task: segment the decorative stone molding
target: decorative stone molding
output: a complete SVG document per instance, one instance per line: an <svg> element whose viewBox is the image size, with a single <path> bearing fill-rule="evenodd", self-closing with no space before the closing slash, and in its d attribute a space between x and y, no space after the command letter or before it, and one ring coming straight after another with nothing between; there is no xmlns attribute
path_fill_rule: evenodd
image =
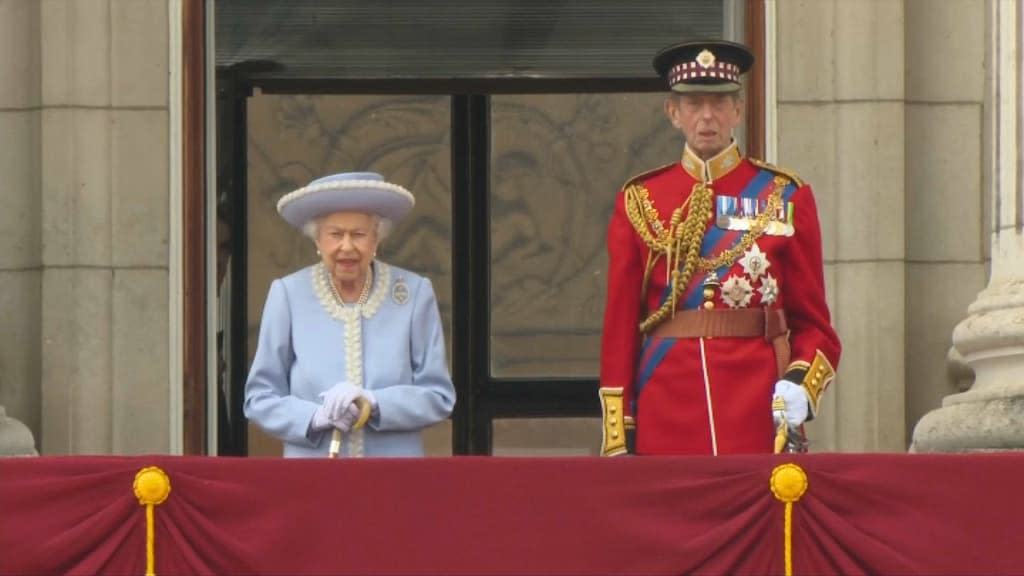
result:
<svg viewBox="0 0 1024 576"><path fill-rule="evenodd" d="M946 362L947 376L950 383L957 393L966 392L973 385L974 379L974 371L965 361L961 353L957 350L955 346L951 346L947 352Z"/></svg>
<svg viewBox="0 0 1024 576"><path fill-rule="evenodd" d="M27 426L18 420L7 416L4 406L0 405L0 457L25 456L37 456L33 435Z"/></svg>

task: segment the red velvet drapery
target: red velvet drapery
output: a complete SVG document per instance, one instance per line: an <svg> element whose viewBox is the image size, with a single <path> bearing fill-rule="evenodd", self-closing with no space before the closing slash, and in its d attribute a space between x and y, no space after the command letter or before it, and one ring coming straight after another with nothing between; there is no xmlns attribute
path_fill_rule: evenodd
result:
<svg viewBox="0 0 1024 576"><path fill-rule="evenodd" d="M603 459L458 458L411 460L301 460L180 457L49 457L0 460L0 573L21 575L68 573L143 574L146 567L146 514L133 490L134 475L145 466L159 466L171 480L170 497L154 508L154 550L156 574L545 574L767 574L784 572L784 506L768 488L773 468L792 461L805 471L809 488L793 506L791 547L794 574L1024 574L1024 537L1018 527L1024 518L1024 500L1017 493L1024 470L1024 454L963 455L808 455L793 457L658 457Z"/></svg>

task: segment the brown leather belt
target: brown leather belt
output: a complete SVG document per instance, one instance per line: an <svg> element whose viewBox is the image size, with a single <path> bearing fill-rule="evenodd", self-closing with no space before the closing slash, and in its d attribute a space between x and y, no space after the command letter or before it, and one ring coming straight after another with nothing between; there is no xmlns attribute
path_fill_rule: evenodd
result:
<svg viewBox="0 0 1024 576"><path fill-rule="evenodd" d="M789 363L790 353L787 324L784 311L780 309L758 308L720 310L694 310L676 311L675 315L658 325L650 332L650 336L660 338L743 338L762 337L773 345L776 356L778 374L780 379Z"/></svg>

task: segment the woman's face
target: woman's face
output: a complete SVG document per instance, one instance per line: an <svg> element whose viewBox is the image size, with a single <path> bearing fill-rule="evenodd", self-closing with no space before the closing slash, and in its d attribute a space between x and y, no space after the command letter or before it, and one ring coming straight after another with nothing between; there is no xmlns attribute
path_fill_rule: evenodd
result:
<svg viewBox="0 0 1024 576"><path fill-rule="evenodd" d="M336 212L323 217L319 222L315 243L326 268L338 284L344 286L361 286L365 280L376 252L378 242L377 231L377 218L372 215L358 212Z"/></svg>

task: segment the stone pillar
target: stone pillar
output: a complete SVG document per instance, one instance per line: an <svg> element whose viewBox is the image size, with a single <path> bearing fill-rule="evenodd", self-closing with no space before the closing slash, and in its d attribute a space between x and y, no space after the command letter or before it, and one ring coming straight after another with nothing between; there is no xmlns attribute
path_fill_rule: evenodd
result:
<svg viewBox="0 0 1024 576"><path fill-rule="evenodd" d="M168 148L168 0L48 0L41 5L41 33L35 40L41 44L42 252L42 454L120 454L165 452L169 448L168 283L169 203Z"/></svg>
<svg viewBox="0 0 1024 576"><path fill-rule="evenodd" d="M938 407L945 396L961 391L948 367L952 331L964 316L964 311L986 284L989 261L988 189L983 186L984 163L983 158L985 83L986 15L979 0L909 0L905 1L906 42L906 194L906 331L905 342L906 422L905 437L909 446L915 424L928 412Z"/></svg>
<svg viewBox="0 0 1024 576"><path fill-rule="evenodd" d="M925 415L915 428L912 452L957 452L987 450L1024 449L1024 187L1022 169L1024 155L1022 65L1021 41L1024 16L1018 0L990 0L986 3L988 32L985 131L986 186L991 189L992 232L991 239L991 269L988 283L968 309L968 316L953 331L953 345L976 376L973 386L965 392L947 396L940 408Z"/></svg>
<svg viewBox="0 0 1024 576"><path fill-rule="evenodd" d="M778 164L795 171L813 186L821 221L827 295L834 323L844 347L835 384L824 396L819 417L808 427L813 451L903 451L907 448L904 421L905 248L904 59L903 1L778 0Z"/></svg>
<svg viewBox="0 0 1024 576"><path fill-rule="evenodd" d="M40 155L40 46L39 37L40 5L38 0L0 0L0 455L35 453L32 429L38 437L41 425L40 370L41 260L39 209Z"/></svg>

